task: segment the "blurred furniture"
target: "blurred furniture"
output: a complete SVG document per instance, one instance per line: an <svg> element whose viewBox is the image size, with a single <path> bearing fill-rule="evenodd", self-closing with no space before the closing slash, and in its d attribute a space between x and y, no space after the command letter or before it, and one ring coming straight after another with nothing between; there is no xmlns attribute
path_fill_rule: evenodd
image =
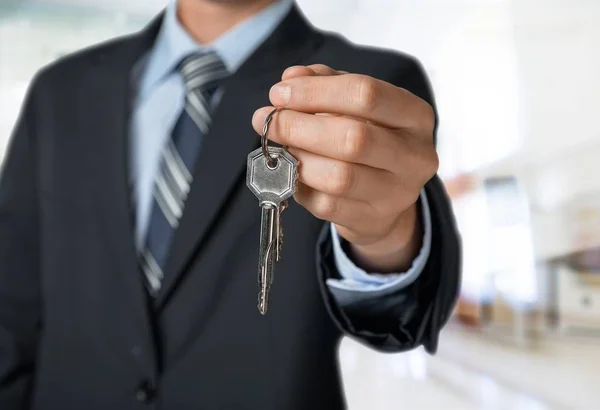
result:
<svg viewBox="0 0 600 410"><path fill-rule="evenodd" d="M481 326L483 317L482 310L482 304L478 301L473 301L461 296L458 301L456 306L455 313L456 317L460 323L470 326Z"/></svg>
<svg viewBox="0 0 600 410"><path fill-rule="evenodd" d="M600 274L577 270L568 265L564 264L558 266L556 270L556 305L558 317L558 328L561 333L574 333L578 334L585 333L600 336Z"/></svg>

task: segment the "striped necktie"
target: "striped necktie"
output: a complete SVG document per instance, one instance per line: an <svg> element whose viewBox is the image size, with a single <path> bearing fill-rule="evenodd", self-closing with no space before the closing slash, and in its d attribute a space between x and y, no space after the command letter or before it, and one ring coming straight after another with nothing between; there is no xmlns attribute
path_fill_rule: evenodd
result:
<svg viewBox="0 0 600 410"><path fill-rule="evenodd" d="M156 296L161 287L170 247L184 209L185 202L191 187L194 167L201 145L202 139L208 133L211 122L210 113L210 101L219 84L228 74L223 62L215 52L190 55L178 66L186 88L185 107L174 128L171 136L163 149L160 167L157 173L154 186L154 201L148 229L145 248L141 250L140 260L144 276L144 281L150 295Z"/></svg>

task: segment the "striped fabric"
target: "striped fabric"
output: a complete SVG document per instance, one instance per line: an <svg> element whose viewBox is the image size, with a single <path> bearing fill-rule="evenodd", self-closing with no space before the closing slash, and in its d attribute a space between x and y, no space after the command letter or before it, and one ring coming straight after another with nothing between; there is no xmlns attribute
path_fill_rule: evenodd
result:
<svg viewBox="0 0 600 410"><path fill-rule="evenodd" d="M171 137L165 145L159 170L156 177L154 191L154 202L146 240L146 247L139 253L146 286L150 295L155 296L160 290L170 247L174 234L184 210L185 203L191 187L195 162L200 149L203 136L207 135L211 123L210 110L210 98L220 83L228 74L223 62L216 53L193 54L183 60L179 67L186 89L186 100L185 107L173 130Z"/></svg>

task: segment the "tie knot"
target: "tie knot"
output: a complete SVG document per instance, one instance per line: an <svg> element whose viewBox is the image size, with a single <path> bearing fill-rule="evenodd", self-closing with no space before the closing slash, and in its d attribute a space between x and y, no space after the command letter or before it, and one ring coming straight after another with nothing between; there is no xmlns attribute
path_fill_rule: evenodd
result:
<svg viewBox="0 0 600 410"><path fill-rule="evenodd" d="M209 92L215 89L219 86L219 82L228 76L228 71L220 57L214 52L202 53L193 54L185 58L181 63L179 69L183 77L184 84L187 92L200 92L204 93Z"/></svg>

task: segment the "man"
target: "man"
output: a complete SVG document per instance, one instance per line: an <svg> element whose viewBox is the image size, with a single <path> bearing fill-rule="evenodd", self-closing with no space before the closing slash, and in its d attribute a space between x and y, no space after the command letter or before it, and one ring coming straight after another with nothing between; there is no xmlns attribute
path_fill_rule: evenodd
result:
<svg viewBox="0 0 600 410"><path fill-rule="evenodd" d="M450 207L436 172L433 99L422 68L413 58L396 53L357 47L337 36L312 29L290 0L178 0L140 33L76 53L43 69L33 81L9 147L0 182L0 408L48 410L219 409L344 409L336 354L343 333L381 351L396 352L422 346L432 353L455 301L459 279L459 243ZM268 137L288 148L300 163L298 193L282 217L285 239L266 316L256 312L260 208L244 182L246 155L259 145L258 132L272 106L281 108L272 121Z"/></svg>

